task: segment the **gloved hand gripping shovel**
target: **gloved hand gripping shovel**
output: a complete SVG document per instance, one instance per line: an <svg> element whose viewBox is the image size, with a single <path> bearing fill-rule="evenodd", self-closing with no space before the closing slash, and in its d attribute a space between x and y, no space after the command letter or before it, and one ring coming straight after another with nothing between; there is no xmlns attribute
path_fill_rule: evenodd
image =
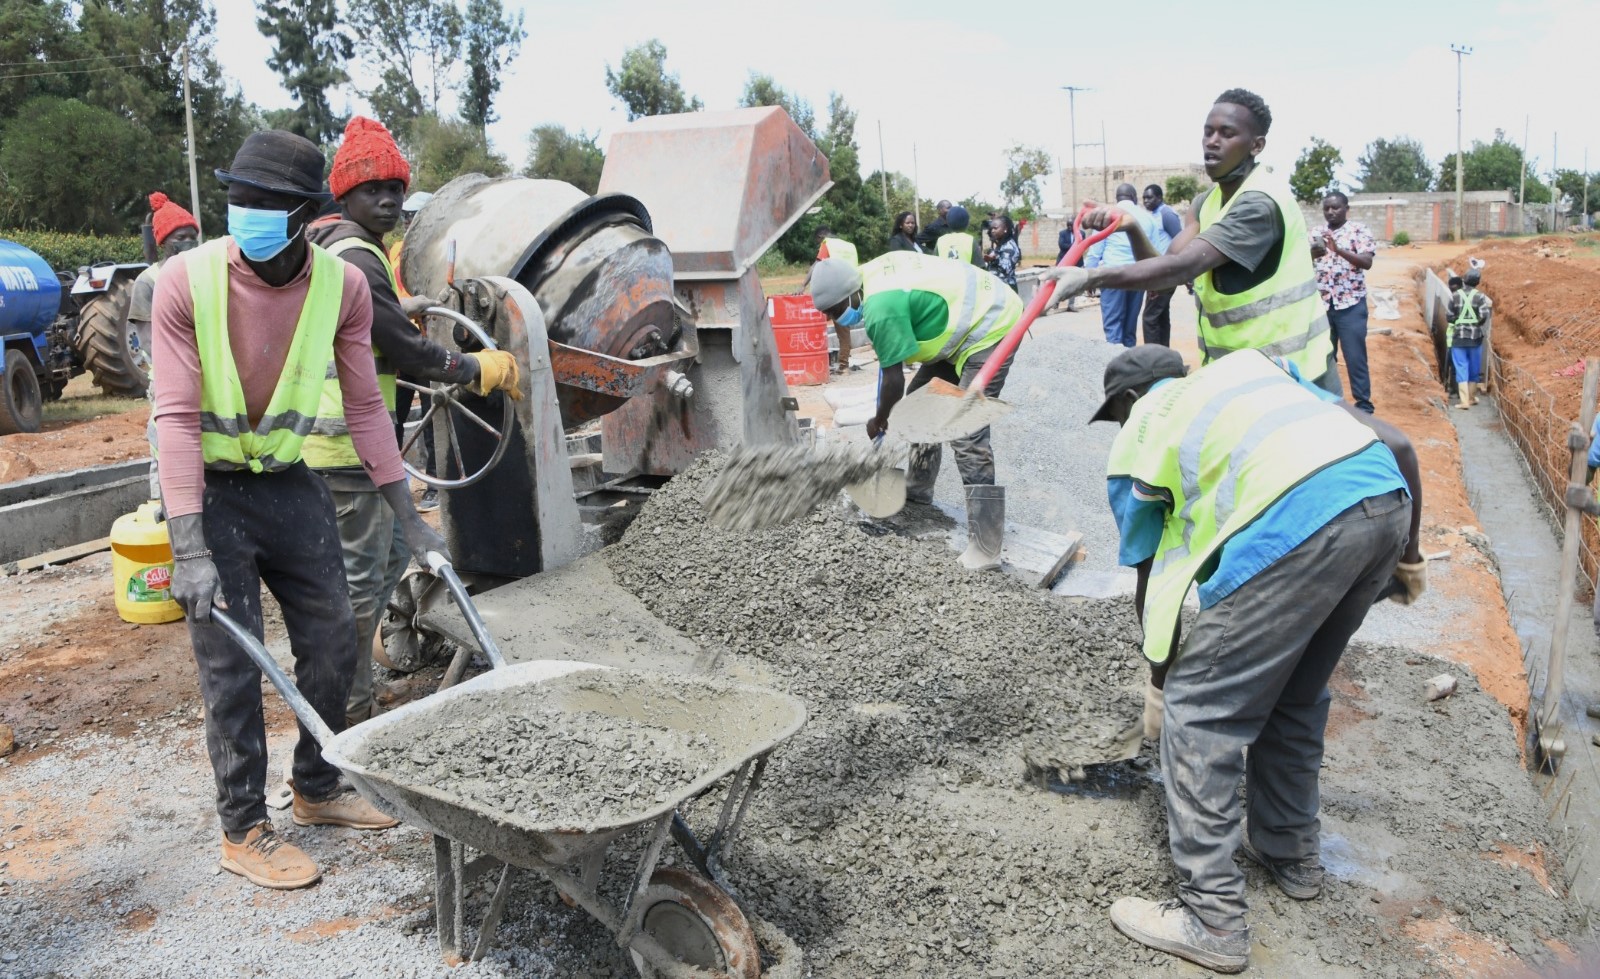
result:
<svg viewBox="0 0 1600 979"><path fill-rule="evenodd" d="M1019 320L990 354L976 378L966 389L942 380L934 379L896 405L891 415L890 430L911 443L940 443L973 435L1012 410L1012 406L1002 400L986 397L984 390L1014 353L1037 316L1051 304L1056 288L1052 281L1038 289ZM1082 220L1091 209L1085 207L1075 218L1076 242L1058 263L1058 267L1075 266L1088 248L1117 231L1116 225L1100 230L1087 239L1082 237Z"/></svg>

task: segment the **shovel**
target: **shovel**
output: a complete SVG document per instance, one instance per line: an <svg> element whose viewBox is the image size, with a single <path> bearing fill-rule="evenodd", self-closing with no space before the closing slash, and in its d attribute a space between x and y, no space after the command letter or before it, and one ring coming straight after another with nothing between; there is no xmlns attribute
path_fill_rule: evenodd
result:
<svg viewBox="0 0 1600 979"><path fill-rule="evenodd" d="M1037 290L1021 317L988 357L976 378L966 389L943 380L934 379L898 404L892 413L892 427L898 435L915 444L941 443L973 435L1012 410L1012 406L1001 400L987 397L983 391L1014 353L1037 316L1051 303L1056 287L1052 282ZM1100 230L1087 239L1082 237L1081 223L1090 208L1084 208L1076 217L1074 224L1077 241L1058 263L1058 267L1075 266L1088 248L1119 230L1116 225Z"/></svg>
<svg viewBox="0 0 1600 979"><path fill-rule="evenodd" d="M896 468L885 468L863 481L847 486L846 491L853 503L871 518L880 519L891 516L903 508L906 501L906 471ZM874 447L881 447L886 433L880 432L873 440ZM881 369L879 375L880 391L883 373Z"/></svg>

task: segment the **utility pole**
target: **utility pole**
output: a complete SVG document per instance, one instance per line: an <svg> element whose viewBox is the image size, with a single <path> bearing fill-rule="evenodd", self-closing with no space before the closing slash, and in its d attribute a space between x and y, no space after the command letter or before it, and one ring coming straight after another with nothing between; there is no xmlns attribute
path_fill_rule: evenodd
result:
<svg viewBox="0 0 1600 979"><path fill-rule="evenodd" d="M1557 225L1557 202L1558 192L1556 188L1556 181L1559 172L1557 167L1558 133L1553 134L1552 167L1551 171L1552 177L1550 188L1551 203L1550 208L1551 221L1550 226L1550 233L1554 233L1558 230Z"/></svg>
<svg viewBox="0 0 1600 979"><path fill-rule="evenodd" d="M1106 144L1104 124L1102 119L1100 147L1102 151L1103 203L1111 201L1111 194L1109 188L1109 171L1107 159Z"/></svg>
<svg viewBox="0 0 1600 979"><path fill-rule="evenodd" d="M1521 164L1519 178L1518 206L1519 234L1524 234L1528 231L1525 216L1525 180L1527 165L1528 133L1530 116L1525 115L1525 128L1521 151Z"/></svg>
<svg viewBox="0 0 1600 979"><path fill-rule="evenodd" d="M1069 93L1069 133L1071 170L1070 185L1070 200L1064 202L1065 208L1069 216L1076 212L1080 202L1076 182L1077 172L1076 153L1077 143L1075 135L1075 93L1079 91L1093 91L1085 86L1060 86Z"/></svg>
<svg viewBox="0 0 1600 979"><path fill-rule="evenodd" d="M880 173L882 180L882 192L885 211L889 211L889 203L886 166L884 151L882 124L880 119L877 126L880 146ZM898 229L894 229L894 233L898 233Z"/></svg>
<svg viewBox="0 0 1600 979"><path fill-rule="evenodd" d="M183 90L187 137L187 145L191 206L191 211L196 222L197 237L203 240L202 220L199 200L194 128L190 87L190 68L189 45L186 41L183 48L182 60L183 72Z"/></svg>
<svg viewBox="0 0 1600 979"><path fill-rule="evenodd" d="M1587 149L1585 148L1583 156L1583 175L1582 209L1580 217L1580 226L1587 230L1589 223L1588 195L1589 173L1587 165Z"/></svg>
<svg viewBox="0 0 1600 979"><path fill-rule="evenodd" d="M1473 48L1463 45L1451 44L1451 51L1456 54L1458 71L1457 86L1457 111L1458 117L1456 167L1456 191L1454 237L1457 242L1464 241L1463 232L1464 182L1462 135L1462 57L1472 54Z"/></svg>
<svg viewBox="0 0 1600 979"><path fill-rule="evenodd" d="M914 203L913 210L916 220L916 225L919 231L921 230L920 211L920 184L917 157L916 144L913 142L913 173Z"/></svg>

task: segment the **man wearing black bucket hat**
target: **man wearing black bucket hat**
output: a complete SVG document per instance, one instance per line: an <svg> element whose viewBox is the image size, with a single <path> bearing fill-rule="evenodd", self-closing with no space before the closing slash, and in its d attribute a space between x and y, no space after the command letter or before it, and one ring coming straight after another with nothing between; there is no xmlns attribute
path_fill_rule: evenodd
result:
<svg viewBox="0 0 1600 979"><path fill-rule="evenodd" d="M221 866L264 887L287 889L313 884L321 873L307 855L275 834L264 807L267 758L259 669L211 619L211 608L225 609L259 637L262 633L261 584L265 584L282 608L300 690L334 731L341 730L356 657L355 623L348 600L334 509L326 485L301 462L301 444L313 426L330 363L342 384L344 416L363 465L398 516L413 556L445 551L444 542L416 515L376 376L370 338L372 300L363 273L305 240L303 229L329 195L323 191L324 158L316 145L292 133L271 131L250 135L219 179L228 187L229 235L175 258L158 283L152 318L155 366L154 417L163 451L160 475L174 557L173 596L186 611L198 669L223 834ZM345 787L303 724L293 760L294 823L379 830L395 823Z"/></svg>
<svg viewBox="0 0 1600 979"><path fill-rule="evenodd" d="M1160 742L1171 854L1180 877L1176 900L1119 899L1109 911L1114 925L1131 939L1225 973L1244 970L1250 946L1243 876L1233 858L1236 850L1263 866L1288 897L1309 901L1321 892L1318 778L1329 706L1328 678L1374 601L1385 596L1409 605L1425 591L1425 564L1418 549L1421 497L1417 458L1404 433L1301 379L1293 366L1253 350L1236 351L1189 374L1177 351L1147 344L1116 356L1105 370L1105 401L1090 421L1113 420L1121 425L1108 462L1108 494L1121 536L1119 562L1137 569L1135 599L1152 676L1145 695L1145 735ZM1185 598L1197 585L1200 610L1186 637L1178 634ZM1241 843L1238 788L1246 780L1248 838Z"/></svg>

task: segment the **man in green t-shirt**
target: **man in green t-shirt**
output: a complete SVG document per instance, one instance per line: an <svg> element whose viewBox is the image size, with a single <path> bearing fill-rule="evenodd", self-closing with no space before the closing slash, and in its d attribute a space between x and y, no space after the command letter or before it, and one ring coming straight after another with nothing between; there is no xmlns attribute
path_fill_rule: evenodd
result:
<svg viewBox="0 0 1600 979"><path fill-rule="evenodd" d="M867 422L868 435L876 439L888 430L891 409L907 394L937 378L965 387L974 381L992 349L1023 314L1020 298L995 277L964 262L909 252L891 252L859 267L829 258L813 266L809 288L815 306L842 328L863 325L881 366L876 415ZM969 568L998 567L1004 515L1004 489L995 485L995 466L988 427L951 443L965 489L968 509L969 547L960 560ZM942 455L941 445L913 445L907 483L907 500L929 504ZM984 389L987 396L999 396L1010 366L1008 358ZM902 364L922 365L907 387Z"/></svg>

